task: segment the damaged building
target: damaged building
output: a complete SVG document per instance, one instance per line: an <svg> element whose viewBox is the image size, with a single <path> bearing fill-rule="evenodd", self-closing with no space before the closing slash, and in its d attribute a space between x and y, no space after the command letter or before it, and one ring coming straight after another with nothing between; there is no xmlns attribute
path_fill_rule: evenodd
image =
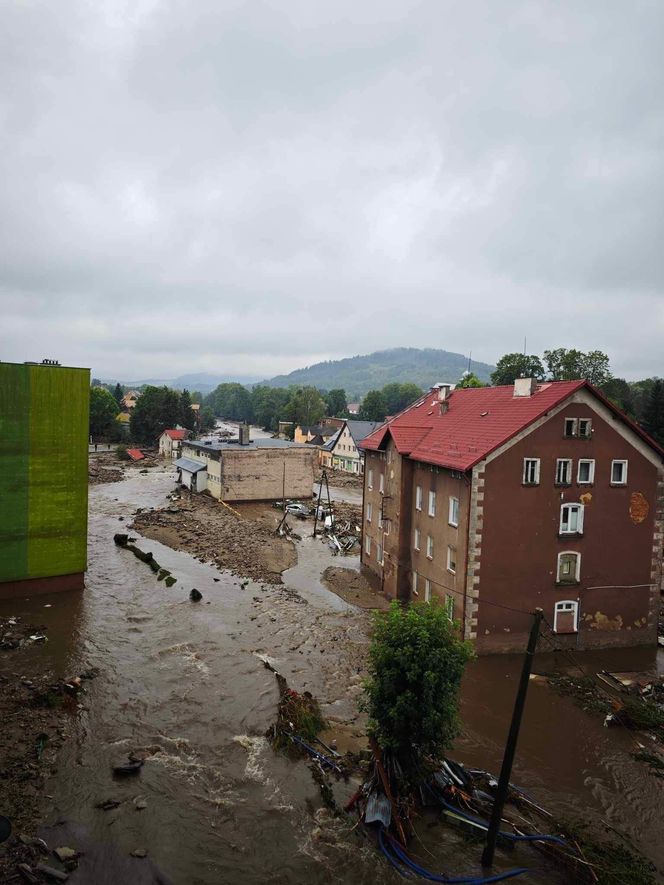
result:
<svg viewBox="0 0 664 885"><path fill-rule="evenodd" d="M194 492L208 492L216 499L230 502L312 498L313 493L314 471L318 453L314 447L286 440L271 438L250 440L249 427L241 427L239 439L224 440L182 441L181 456L174 462L178 472L178 481Z"/></svg>
<svg viewBox="0 0 664 885"><path fill-rule="evenodd" d="M377 576L387 596L404 600L440 600L480 653L523 650L536 606L543 610L551 640L558 647L591 648L655 643L662 582L662 541L664 529L664 451L593 386L584 381L539 383L522 377L512 386L452 390L441 384L362 441L365 457L362 564Z"/></svg>

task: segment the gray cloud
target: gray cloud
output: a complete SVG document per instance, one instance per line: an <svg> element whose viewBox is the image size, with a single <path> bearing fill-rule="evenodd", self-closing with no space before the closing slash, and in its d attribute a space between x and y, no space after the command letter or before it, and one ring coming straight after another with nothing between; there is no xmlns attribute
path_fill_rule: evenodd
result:
<svg viewBox="0 0 664 885"><path fill-rule="evenodd" d="M615 372L631 377L660 373L664 319L662 240L664 110L660 98L664 10L657 2L573 2L416 0L212 2L74 2L65 4L7 2L0 10L0 358L20 360L50 355L109 376L169 375L202 370L268 375L320 360L401 344L467 351L488 362L523 344L535 352L554 345L609 351Z"/></svg>

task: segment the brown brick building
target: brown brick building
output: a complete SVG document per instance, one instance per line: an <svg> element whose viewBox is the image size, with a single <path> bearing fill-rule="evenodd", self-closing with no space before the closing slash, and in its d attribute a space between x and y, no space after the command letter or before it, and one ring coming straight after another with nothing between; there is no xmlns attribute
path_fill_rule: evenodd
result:
<svg viewBox="0 0 664 885"><path fill-rule="evenodd" d="M378 577L387 596L405 600L439 598L481 652L523 650L532 621L528 613L541 606L559 646L584 648L655 643L662 577L662 540L664 533L664 451L588 382L550 382L537 385L530 379L519 379L514 386L456 390L440 385L366 438L362 563Z"/></svg>

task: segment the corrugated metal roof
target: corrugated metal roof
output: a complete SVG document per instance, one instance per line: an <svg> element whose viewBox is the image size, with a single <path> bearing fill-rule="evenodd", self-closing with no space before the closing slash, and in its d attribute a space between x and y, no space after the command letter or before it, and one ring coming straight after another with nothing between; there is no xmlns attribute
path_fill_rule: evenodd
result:
<svg viewBox="0 0 664 885"><path fill-rule="evenodd" d="M179 458L173 462L176 467L186 470L187 472L194 473L198 472L207 468L206 464L186 458Z"/></svg>

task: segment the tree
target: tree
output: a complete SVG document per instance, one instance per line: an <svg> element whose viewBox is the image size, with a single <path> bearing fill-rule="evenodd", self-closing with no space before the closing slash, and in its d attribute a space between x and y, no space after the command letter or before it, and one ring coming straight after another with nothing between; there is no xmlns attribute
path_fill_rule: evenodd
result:
<svg viewBox="0 0 664 885"><path fill-rule="evenodd" d="M664 380L656 378L653 382L645 407L643 418L643 428L658 442L664 445Z"/></svg>
<svg viewBox="0 0 664 885"><path fill-rule="evenodd" d="M548 370L551 381L586 379L598 387L610 380L611 376L608 356L600 351L593 351L585 353L575 349L558 348L544 351L543 357Z"/></svg>
<svg viewBox="0 0 664 885"><path fill-rule="evenodd" d="M93 387L90 391L89 435L96 439L110 436L115 425L115 417L120 410L115 398L105 389L100 387Z"/></svg>
<svg viewBox="0 0 664 885"><path fill-rule="evenodd" d="M387 406L383 392L379 390L373 390L368 392L362 401L360 408L358 417L362 420L377 421L383 421L388 413Z"/></svg>
<svg viewBox="0 0 664 885"><path fill-rule="evenodd" d="M196 404L203 404L203 394L199 391L193 391L190 395L192 403Z"/></svg>
<svg viewBox="0 0 664 885"><path fill-rule="evenodd" d="M330 416L343 417L347 415L347 401L345 389L338 388L329 391L324 397L326 405L327 415Z"/></svg>
<svg viewBox="0 0 664 885"><path fill-rule="evenodd" d="M486 386L473 372L465 372L461 378L456 384L456 388L481 388Z"/></svg>
<svg viewBox="0 0 664 885"><path fill-rule="evenodd" d="M325 414L326 408L325 402L316 387L306 386L293 390L284 410L288 420L292 420L295 424L306 425L312 425L318 423Z"/></svg>
<svg viewBox="0 0 664 885"><path fill-rule="evenodd" d="M491 381L494 386L507 385L512 385L518 377L532 377L539 381L544 380L545 370L538 356L515 353L509 353L501 357L497 362L496 369L491 375Z"/></svg>
<svg viewBox="0 0 664 885"><path fill-rule="evenodd" d="M395 600L387 612L377 612L374 618L374 628L369 654L369 677L365 683L365 699L363 705L369 717L369 732L376 740L383 751L391 752L399 763L408 782L421 779L421 764L424 756L439 759L450 746L459 731L458 700L461 680L466 664L473 656L471 644L458 638L456 625L450 621L444 608L434 600L430 603L417 603L404 608Z"/></svg>
<svg viewBox="0 0 664 885"><path fill-rule="evenodd" d="M290 420L285 417L285 410L292 392L287 388L272 388L265 385L257 385L252 389L251 396L252 408L255 422L265 429L274 431L278 430L279 419Z"/></svg>
<svg viewBox="0 0 664 885"><path fill-rule="evenodd" d="M636 401L632 387L625 379L616 378L612 378L601 384L600 390L619 408L628 414L631 418L636 418L637 414L637 410Z"/></svg>
<svg viewBox="0 0 664 885"><path fill-rule="evenodd" d="M181 414L181 397L178 392L167 387L146 386L131 413L130 422L130 431L133 439L145 445L155 445L158 438L165 429L173 428L180 422Z"/></svg>
<svg viewBox="0 0 664 885"><path fill-rule="evenodd" d="M253 421L253 413L251 396L246 387L238 382L220 384L206 397L205 401L213 410L215 415L237 421L248 422Z"/></svg>
<svg viewBox="0 0 664 885"><path fill-rule="evenodd" d="M196 417L191 407L192 403L188 390L184 389L180 395L180 415L178 423L183 427L192 431L196 428Z"/></svg>
<svg viewBox="0 0 664 885"><path fill-rule="evenodd" d="M582 365L583 377L591 383L598 387L610 380L612 376L610 369L609 357L601 351L596 350L584 354Z"/></svg>
<svg viewBox="0 0 664 885"><path fill-rule="evenodd" d="M213 410L208 405L201 408L200 428L202 432L205 432L214 429L216 422Z"/></svg>
<svg viewBox="0 0 664 885"><path fill-rule="evenodd" d="M113 393L113 395L119 407L121 407L124 393L122 386L118 383L116 383Z"/></svg>
<svg viewBox="0 0 664 885"><path fill-rule="evenodd" d="M415 384L408 382L400 383L394 382L383 386L382 391L386 406L386 414L394 415L400 412L422 395L422 389Z"/></svg>

